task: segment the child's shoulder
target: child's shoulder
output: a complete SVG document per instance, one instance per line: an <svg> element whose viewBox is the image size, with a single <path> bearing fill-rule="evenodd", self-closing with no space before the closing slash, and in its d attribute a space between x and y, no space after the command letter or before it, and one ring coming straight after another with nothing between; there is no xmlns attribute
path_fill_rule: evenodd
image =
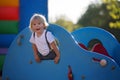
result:
<svg viewBox="0 0 120 80"><path fill-rule="evenodd" d="M46 30L44 31L48 34L52 34L52 32L48 30Z"/></svg>
<svg viewBox="0 0 120 80"><path fill-rule="evenodd" d="M47 36L53 36L52 32L47 30L46 31Z"/></svg>

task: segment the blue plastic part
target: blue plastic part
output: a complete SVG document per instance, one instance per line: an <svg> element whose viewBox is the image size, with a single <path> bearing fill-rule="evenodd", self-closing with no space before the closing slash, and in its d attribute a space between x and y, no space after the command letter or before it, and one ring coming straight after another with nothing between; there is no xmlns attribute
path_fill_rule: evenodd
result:
<svg viewBox="0 0 120 80"><path fill-rule="evenodd" d="M0 34L0 48L8 48L11 44L15 37L16 36L18 35L14 34Z"/></svg>
<svg viewBox="0 0 120 80"><path fill-rule="evenodd" d="M94 52L90 52L79 47L78 45L71 35L71 34L61 27L60 26L51 24L48 28L49 31L51 31L58 41L59 45L60 54L61 54L60 62L57 64L55 64L53 60L45 60L39 63L36 62L34 58L32 46L29 41L31 34L31 30L30 32L29 28L24 29L15 39L8 50L8 54L6 56L5 62L3 68L3 73L2 80L7 80L5 79L14 80L55 80L68 80L68 76L67 78L68 72L68 65L70 65L71 66L74 77L74 80L82 80L84 76L84 79L87 80L120 80L120 69L116 62L114 60L103 55L98 54ZM93 61L93 58L101 59L105 59L107 61L107 65L103 67L98 63L100 62ZM24 35L24 37L21 41L22 44L20 45L16 44L18 43L16 42L20 35Z"/></svg>
<svg viewBox="0 0 120 80"><path fill-rule="evenodd" d="M97 39L100 40L106 49L110 56L112 56L112 57L120 66L120 58L117 57L120 56L120 50L119 52L120 48L120 45L118 41L117 40L114 35L113 35L109 32L103 29L95 27L89 26L85 28L81 28L75 31L74 31L71 33L74 37L77 42L82 43L86 46L88 46L88 42L93 39Z"/></svg>

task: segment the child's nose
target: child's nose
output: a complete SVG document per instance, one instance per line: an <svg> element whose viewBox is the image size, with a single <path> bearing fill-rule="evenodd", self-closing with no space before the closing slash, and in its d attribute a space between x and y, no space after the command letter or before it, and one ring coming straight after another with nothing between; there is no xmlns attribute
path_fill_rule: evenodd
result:
<svg viewBox="0 0 120 80"><path fill-rule="evenodd" d="M40 27L37 23L36 27Z"/></svg>

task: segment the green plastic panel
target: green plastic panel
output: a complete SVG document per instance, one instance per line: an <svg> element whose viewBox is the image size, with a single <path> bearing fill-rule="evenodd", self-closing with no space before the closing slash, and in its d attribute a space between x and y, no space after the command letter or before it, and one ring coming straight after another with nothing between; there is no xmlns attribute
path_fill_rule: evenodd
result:
<svg viewBox="0 0 120 80"><path fill-rule="evenodd" d="M5 58L6 55L0 55L0 70L2 70Z"/></svg>
<svg viewBox="0 0 120 80"><path fill-rule="evenodd" d="M0 21L0 34L17 34L18 32L18 21L13 21L9 20L11 21Z"/></svg>

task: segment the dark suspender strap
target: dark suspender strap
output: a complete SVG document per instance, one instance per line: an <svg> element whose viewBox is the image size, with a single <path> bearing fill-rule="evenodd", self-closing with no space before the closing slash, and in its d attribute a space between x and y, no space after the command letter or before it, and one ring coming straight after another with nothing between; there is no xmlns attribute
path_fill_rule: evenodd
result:
<svg viewBox="0 0 120 80"><path fill-rule="evenodd" d="M33 32L33 36L35 39L35 32Z"/></svg>
<svg viewBox="0 0 120 80"><path fill-rule="evenodd" d="M51 48L47 39L47 29L45 33L45 38L48 46L51 51Z"/></svg>

